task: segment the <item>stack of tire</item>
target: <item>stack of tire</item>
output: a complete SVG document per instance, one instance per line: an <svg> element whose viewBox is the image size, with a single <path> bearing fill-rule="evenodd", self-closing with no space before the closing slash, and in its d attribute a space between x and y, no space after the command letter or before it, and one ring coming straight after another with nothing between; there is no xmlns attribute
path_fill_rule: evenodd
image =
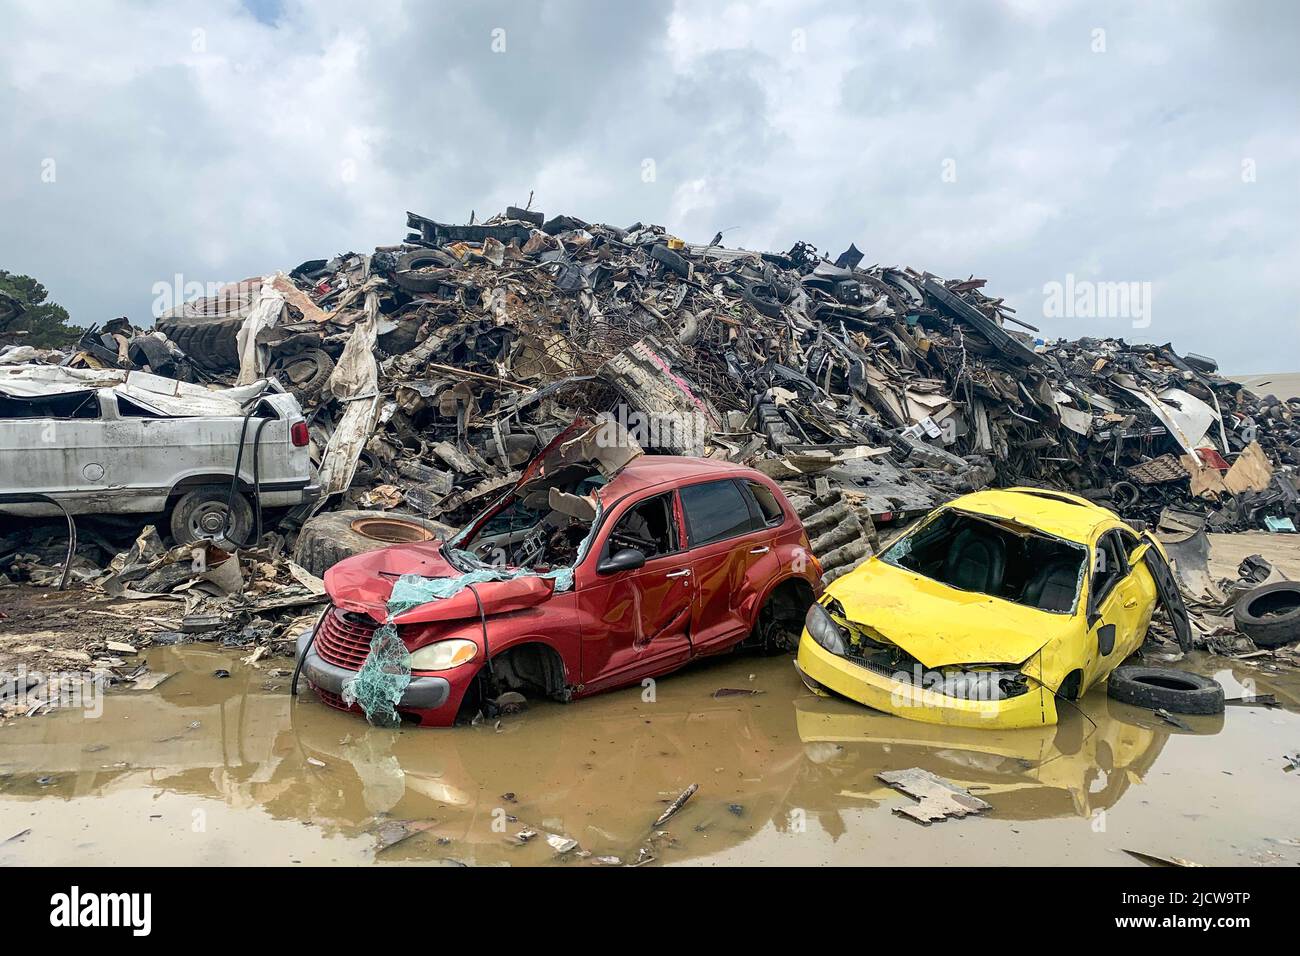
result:
<svg viewBox="0 0 1300 956"><path fill-rule="evenodd" d="M874 526L868 513L861 511L837 488L822 496L793 495L790 499L803 523L810 542L812 552L823 569L823 582L827 584L857 568L871 556L877 541Z"/></svg>

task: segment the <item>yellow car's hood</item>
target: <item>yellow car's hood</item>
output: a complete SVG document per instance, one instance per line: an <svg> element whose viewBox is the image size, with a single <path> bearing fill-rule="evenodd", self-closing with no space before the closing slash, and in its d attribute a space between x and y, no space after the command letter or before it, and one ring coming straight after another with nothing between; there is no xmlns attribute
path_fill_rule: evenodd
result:
<svg viewBox="0 0 1300 956"><path fill-rule="evenodd" d="M826 592L840 602L849 621L865 625L930 668L964 664L994 663L1021 664L1049 642L1070 632L1077 622L1074 614L1049 612L978 593L963 591L873 558L859 568L832 583Z"/></svg>

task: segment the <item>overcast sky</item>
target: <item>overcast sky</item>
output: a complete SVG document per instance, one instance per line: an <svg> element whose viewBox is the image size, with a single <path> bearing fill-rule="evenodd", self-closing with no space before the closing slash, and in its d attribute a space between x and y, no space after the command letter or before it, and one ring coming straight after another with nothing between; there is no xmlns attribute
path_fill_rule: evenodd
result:
<svg viewBox="0 0 1300 956"><path fill-rule="evenodd" d="M534 208L618 225L652 221L693 242L727 228L725 244L783 251L800 238L833 255L854 241L870 262L909 265L948 277L981 276L1047 336L1115 335L1215 356L1229 372L1300 369L1300 3L1140 3L1060 2L800 3L358 2L4 2L0 70L0 267L38 277L81 324L125 314L148 325L157 282L233 280L402 239L406 209L449 222L487 216L534 194ZM1047 285L1150 282L1146 315L1045 315Z"/></svg>

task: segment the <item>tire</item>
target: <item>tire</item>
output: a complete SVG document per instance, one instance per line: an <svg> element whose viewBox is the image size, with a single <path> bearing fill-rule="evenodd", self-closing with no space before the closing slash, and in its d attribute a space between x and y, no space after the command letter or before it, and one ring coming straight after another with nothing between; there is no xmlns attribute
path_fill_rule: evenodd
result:
<svg viewBox="0 0 1300 956"><path fill-rule="evenodd" d="M322 513L304 523L294 547L293 561L320 578L332 566L345 558L397 544L408 544L449 537L456 531L445 524L413 516L377 511L352 510Z"/></svg>
<svg viewBox="0 0 1300 956"><path fill-rule="evenodd" d="M212 371L220 371L237 368L239 364L237 335L244 321L244 316L200 315L174 315L160 318L155 327L181 349L192 363Z"/></svg>
<svg viewBox="0 0 1300 956"><path fill-rule="evenodd" d="M774 299L774 290L769 286L762 283L752 283L745 286L743 294L743 299L762 315L773 318L781 318L783 314L781 304Z"/></svg>
<svg viewBox="0 0 1300 956"><path fill-rule="evenodd" d="M275 357L268 367L267 374L276 376L290 393L296 397L302 407L320 397L335 367L335 361L321 349L308 349L289 355Z"/></svg>
<svg viewBox="0 0 1300 956"><path fill-rule="evenodd" d="M1255 588L1237 600L1233 613L1237 629L1262 648L1278 647L1300 640L1300 582L1280 581Z"/></svg>
<svg viewBox="0 0 1300 956"><path fill-rule="evenodd" d="M455 260L449 254L433 249L423 249L406 253L398 258L392 278L397 285L408 292L426 292L436 290L447 278L455 264ZM416 270L430 270L422 272Z"/></svg>
<svg viewBox="0 0 1300 956"><path fill-rule="evenodd" d="M1224 693L1222 687L1212 679L1178 669L1129 665L1116 668L1109 676L1107 690L1108 696L1119 701L1152 710L1162 709L1173 713L1199 715L1221 714L1224 709Z"/></svg>
<svg viewBox="0 0 1300 956"><path fill-rule="evenodd" d="M193 489L183 495L171 509L170 524L172 536L179 545L210 539L223 549L232 550L252 544L251 538L254 532L254 516L252 507L244 494L236 492L231 500L229 485L205 485ZM228 528L227 523L227 502L230 502Z"/></svg>

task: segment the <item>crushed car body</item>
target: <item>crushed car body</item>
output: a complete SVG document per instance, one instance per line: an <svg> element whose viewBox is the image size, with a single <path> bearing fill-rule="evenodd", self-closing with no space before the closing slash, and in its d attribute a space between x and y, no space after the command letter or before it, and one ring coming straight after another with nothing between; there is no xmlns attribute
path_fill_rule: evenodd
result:
<svg viewBox="0 0 1300 956"><path fill-rule="evenodd" d="M1102 680L1142 644L1157 603L1164 603L1180 639L1187 640L1186 613L1160 543L1149 532L1136 532L1110 511L1073 495L1035 489L977 491L941 506L861 567L832 583L818 603L809 609L797 659L801 672L817 684L876 709L920 721L970 727L1015 728L1056 724L1059 698L1073 701Z"/></svg>
<svg viewBox="0 0 1300 956"><path fill-rule="evenodd" d="M552 440L509 490L450 539L381 549L340 561L324 575L331 603L316 626L297 640L300 665L309 684L327 704L377 717L366 674L391 627L410 656L389 647L408 674L384 674L378 710L429 726L446 726L486 708L507 691L567 701L662 675L698 658L730 650L743 642L772 647L792 645L804 612L819 591L821 573L796 512L772 480L752 469L714 460L645 454L618 428L616 440L601 440L603 425L579 421Z"/></svg>
<svg viewBox="0 0 1300 956"><path fill-rule="evenodd" d="M254 508L292 506L315 500L317 490L306 421L296 399L271 378L240 387L216 390L139 371L78 369L38 365L0 367L0 456L12 465L0 472L0 512L22 516L169 512L173 537L180 543L223 537L242 545L254 532Z"/></svg>

